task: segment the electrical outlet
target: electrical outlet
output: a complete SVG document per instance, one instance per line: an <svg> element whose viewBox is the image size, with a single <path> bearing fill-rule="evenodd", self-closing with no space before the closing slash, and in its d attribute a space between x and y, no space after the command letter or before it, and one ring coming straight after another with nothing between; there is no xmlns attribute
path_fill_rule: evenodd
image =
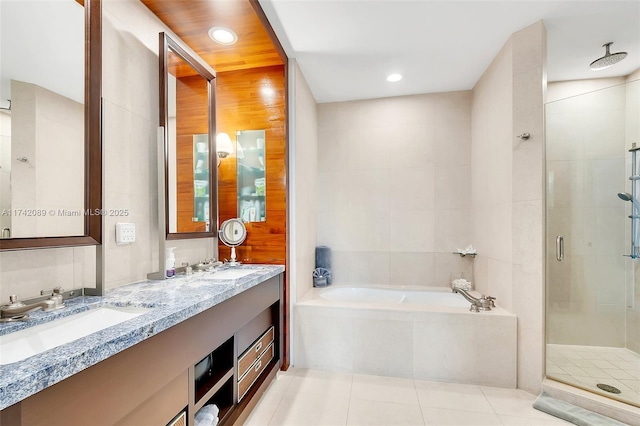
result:
<svg viewBox="0 0 640 426"><path fill-rule="evenodd" d="M116 223L116 244L127 244L135 242L135 223Z"/></svg>

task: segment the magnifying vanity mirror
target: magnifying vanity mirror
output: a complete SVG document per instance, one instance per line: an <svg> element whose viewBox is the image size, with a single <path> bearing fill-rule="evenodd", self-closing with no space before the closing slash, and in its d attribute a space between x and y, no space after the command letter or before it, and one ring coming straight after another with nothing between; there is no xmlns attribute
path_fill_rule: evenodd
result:
<svg viewBox="0 0 640 426"><path fill-rule="evenodd" d="M231 258L227 265L232 266L237 266L242 263L236 260L236 256L235 247L239 246L245 241L247 234L246 228L240 219L233 218L225 221L222 224L219 231L219 238L226 246L231 247Z"/></svg>
<svg viewBox="0 0 640 426"><path fill-rule="evenodd" d="M101 240L102 187L100 122L101 72L101 16L100 1L85 0L83 5L74 0L51 1L0 1L0 37L2 44L0 61L0 250L99 244Z"/></svg>
<svg viewBox="0 0 640 426"><path fill-rule="evenodd" d="M165 199L166 233L167 239L210 237L215 236L216 216L215 192L217 183L216 160L211 153L215 153L215 136L214 83L215 73L209 66L190 53L177 42L164 33L160 33L161 54L160 75L160 125L164 130L165 150Z"/></svg>

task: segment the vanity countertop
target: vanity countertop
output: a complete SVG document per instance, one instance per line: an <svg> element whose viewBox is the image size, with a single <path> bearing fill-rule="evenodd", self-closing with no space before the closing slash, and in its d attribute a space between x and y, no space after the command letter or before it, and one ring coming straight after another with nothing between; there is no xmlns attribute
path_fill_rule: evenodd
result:
<svg viewBox="0 0 640 426"><path fill-rule="evenodd" d="M283 272L285 267L278 265L243 265L233 269L256 270L248 275L235 279L214 279L216 272L196 272L192 275L177 277L162 281L143 281L107 290L105 297L83 296L65 301L66 307L58 311L48 312L39 311L31 313L28 321L0 324L0 335L4 335L26 328L85 311L100 306L128 306L153 308L147 313L18 362L0 366L0 410L5 408L142 341L218 304ZM228 269L222 266L219 271Z"/></svg>

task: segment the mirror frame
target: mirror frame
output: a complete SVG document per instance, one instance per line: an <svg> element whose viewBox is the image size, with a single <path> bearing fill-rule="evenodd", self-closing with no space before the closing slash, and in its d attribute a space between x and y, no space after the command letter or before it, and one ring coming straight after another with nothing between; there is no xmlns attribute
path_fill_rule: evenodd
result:
<svg viewBox="0 0 640 426"><path fill-rule="evenodd" d="M0 239L0 251L8 250L97 245L102 244L102 217L104 213L102 209L102 124L101 120L102 102L102 0L77 0L85 7L85 50L84 137L84 157L85 161L84 172L84 204L85 210L93 214L84 214L84 234L79 236L49 237L37 237Z"/></svg>
<svg viewBox="0 0 640 426"><path fill-rule="evenodd" d="M163 31L159 35L160 39L160 53L159 58L160 62L159 91L160 95L159 104L159 124L164 135L164 184L165 200L169 199L169 142L167 124L169 120L168 115L168 54L169 48L206 80L208 87L208 106L209 112L208 116L209 162L209 210L209 231L197 232L169 233L169 203L165 202L164 208L165 220L165 235L167 240L202 238L217 238L217 226L218 222L217 209L217 157L215 141L216 128L215 113L215 71L205 64L197 57L191 54L176 41Z"/></svg>
<svg viewBox="0 0 640 426"><path fill-rule="evenodd" d="M246 227L241 219L237 218L232 218L226 220L222 223L218 232L220 241L224 244L229 247L236 247L241 245L246 240L247 236L247 231ZM241 239L239 241L233 242L227 238L226 233L227 229L235 224L239 224L243 230L243 234Z"/></svg>

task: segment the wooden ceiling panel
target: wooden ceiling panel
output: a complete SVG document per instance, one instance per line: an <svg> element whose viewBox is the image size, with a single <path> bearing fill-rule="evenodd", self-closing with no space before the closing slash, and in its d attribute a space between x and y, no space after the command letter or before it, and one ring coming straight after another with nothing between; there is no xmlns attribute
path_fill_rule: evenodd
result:
<svg viewBox="0 0 640 426"><path fill-rule="evenodd" d="M217 72L223 72L284 64L267 31L262 24L260 19L249 0L141 0L146 6L205 61ZM222 26L232 30L238 35L238 41L234 45L228 46L217 44L208 35L208 29L214 26Z"/></svg>

